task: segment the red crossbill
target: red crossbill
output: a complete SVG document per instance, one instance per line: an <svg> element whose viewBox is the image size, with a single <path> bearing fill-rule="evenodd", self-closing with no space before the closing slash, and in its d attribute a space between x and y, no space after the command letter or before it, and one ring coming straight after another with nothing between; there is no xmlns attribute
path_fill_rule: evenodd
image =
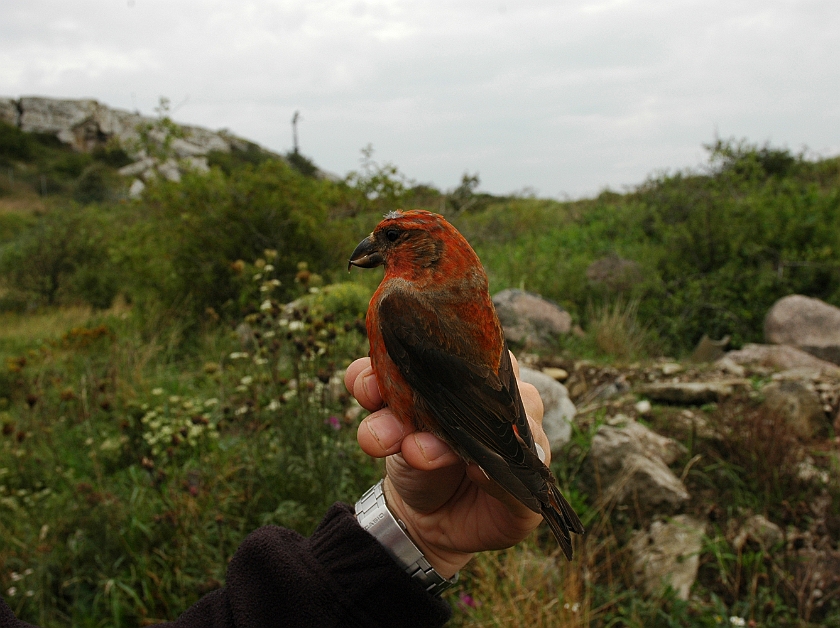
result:
<svg viewBox="0 0 840 628"><path fill-rule="evenodd" d="M384 265L384 278L371 300L366 318L371 360L384 401L395 414L412 421L417 429L428 431L445 441L465 460L477 463L491 479L531 510L543 515L568 559L572 554L570 532L584 533L579 518L555 485L555 478L539 456L521 400L504 335L489 294L487 277L477 256L463 236L440 215L420 210L390 213L354 251L348 264L368 269Z"/></svg>

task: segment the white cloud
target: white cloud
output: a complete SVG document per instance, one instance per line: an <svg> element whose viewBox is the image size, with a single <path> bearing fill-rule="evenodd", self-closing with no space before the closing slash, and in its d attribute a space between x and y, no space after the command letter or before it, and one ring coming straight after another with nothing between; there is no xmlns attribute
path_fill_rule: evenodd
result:
<svg viewBox="0 0 840 628"><path fill-rule="evenodd" d="M132 0L75 0L5 0L0 7L0 87L6 95L41 94L59 97L95 97L109 105L151 112L160 94L184 105L175 113L178 119L215 128L224 127L280 151L289 149L291 113L301 110L301 148L325 168L342 173L357 166L360 147L373 142L379 158L394 162L413 179L453 187L464 171L480 172L484 189L500 193L531 186L548 195L596 193L600 187L636 184L658 169L696 165L703 157L702 145L718 133L800 148L804 143L825 154L840 145L840 114L836 105L840 83L840 49L833 43L840 28L840 15L833 0L758 0L586 1L524 0L494 3L476 0L375 1L279 0Z"/></svg>

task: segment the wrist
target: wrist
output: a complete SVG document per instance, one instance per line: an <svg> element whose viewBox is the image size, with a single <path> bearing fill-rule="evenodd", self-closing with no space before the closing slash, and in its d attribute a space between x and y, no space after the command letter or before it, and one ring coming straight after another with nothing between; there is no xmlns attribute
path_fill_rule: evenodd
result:
<svg viewBox="0 0 840 628"><path fill-rule="evenodd" d="M405 528L408 535L423 554L432 567L444 577L451 578L461 570L472 558L473 554L447 549L426 541L427 535L421 532L416 524L416 516L394 488L390 478L386 477L383 481L383 491L388 508ZM444 536L440 532L438 536Z"/></svg>
<svg viewBox="0 0 840 628"><path fill-rule="evenodd" d="M356 517L362 527L379 541L383 547L401 568L430 593L438 595L455 583L458 578L457 569L450 574L448 570L445 576L438 572L419 547L410 536L404 523L396 517L387 504L383 488L383 482L379 482L368 490L356 504Z"/></svg>

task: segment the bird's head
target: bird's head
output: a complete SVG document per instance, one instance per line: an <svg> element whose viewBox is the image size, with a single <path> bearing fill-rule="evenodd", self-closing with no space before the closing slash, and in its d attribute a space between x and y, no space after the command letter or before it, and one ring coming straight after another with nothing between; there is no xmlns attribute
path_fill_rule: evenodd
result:
<svg viewBox="0 0 840 628"><path fill-rule="evenodd" d="M440 215L422 210L389 212L370 235L359 243L350 258L348 267L373 268L384 264L387 275L408 278L433 271L472 266L478 260L472 249L460 233Z"/></svg>

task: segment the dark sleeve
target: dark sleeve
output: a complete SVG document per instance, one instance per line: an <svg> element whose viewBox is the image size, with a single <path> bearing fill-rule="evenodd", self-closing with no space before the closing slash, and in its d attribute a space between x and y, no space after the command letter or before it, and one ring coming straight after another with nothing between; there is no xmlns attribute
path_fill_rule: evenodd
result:
<svg viewBox="0 0 840 628"><path fill-rule="evenodd" d="M228 567L225 587L202 598L174 622L161 625L171 628L210 627L214 628L331 627L438 627L446 623L451 613L447 603L432 596L403 572L377 541L357 524L352 507L335 503L310 539L276 526L260 528L248 536L239 547ZM0 628L24 628L30 625L17 621L6 605L0 602Z"/></svg>

